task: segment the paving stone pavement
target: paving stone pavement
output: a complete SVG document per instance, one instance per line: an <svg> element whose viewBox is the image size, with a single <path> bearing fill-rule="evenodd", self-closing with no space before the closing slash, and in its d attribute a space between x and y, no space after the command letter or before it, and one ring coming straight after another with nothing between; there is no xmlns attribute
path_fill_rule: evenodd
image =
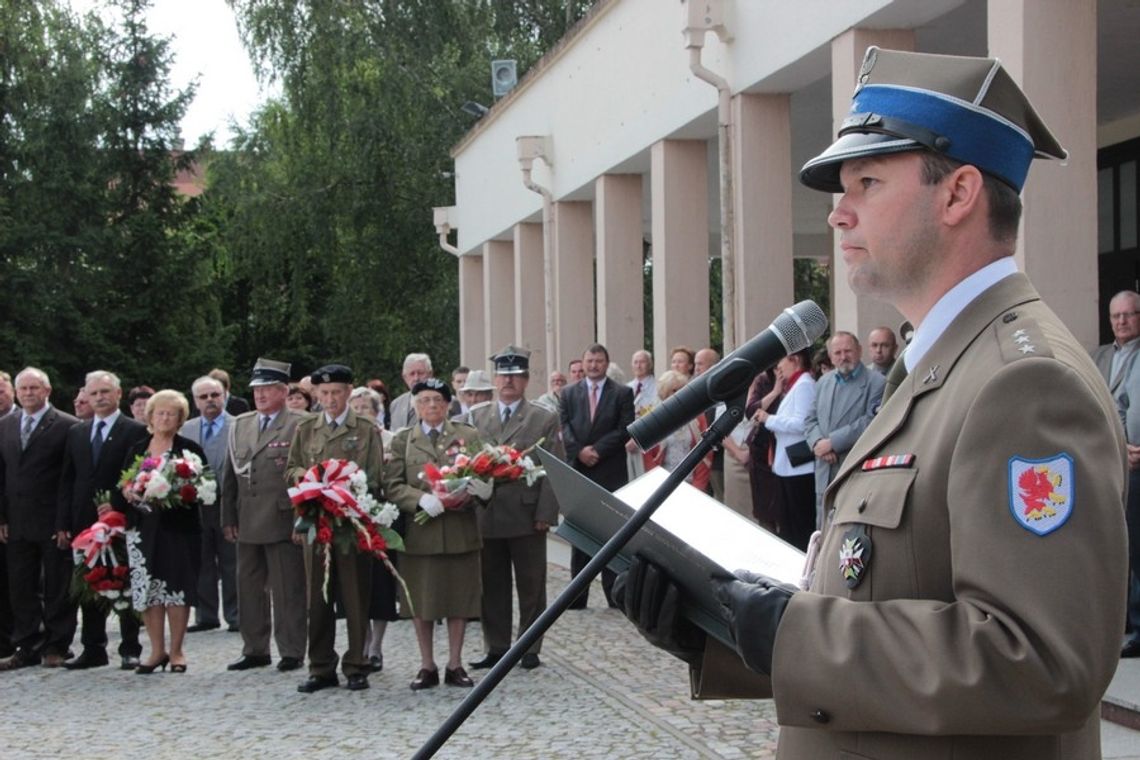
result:
<svg viewBox="0 0 1140 760"><path fill-rule="evenodd" d="M0 756L6 760L81 755L85 760L184 757L209 758L332 758L350 753L372 758L405 758L413 754L469 691L446 686L417 693L407 688L420 664L411 624L407 621L391 624L385 642L385 671L370 676L371 689L361 692L333 689L306 696L295 691L305 672L280 673L272 667L236 673L224 669L241 651L240 635L222 630L188 634L186 648L189 665L187 674L156 673L147 677L109 667L80 672L34 668L0 674L0 693L7 724L0 743ZM437 754L442 758L773 758L777 731L772 701L690 701L684 665L645 643L617 611L606 609L599 582L594 582L588 610L568 612L554 624L544 643L540 669L511 672ZM476 622L469 627L464 660L481 658L481 636ZM550 565L549 586L551 600L570 580L564 567ZM445 636L439 627L436 638L437 662L446 661ZM346 642L342 627L337 643Z"/></svg>

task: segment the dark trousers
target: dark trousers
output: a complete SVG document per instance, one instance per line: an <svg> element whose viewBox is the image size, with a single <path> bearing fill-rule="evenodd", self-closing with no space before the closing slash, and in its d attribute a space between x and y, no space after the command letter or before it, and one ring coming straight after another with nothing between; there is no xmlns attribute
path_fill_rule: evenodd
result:
<svg viewBox="0 0 1140 760"><path fill-rule="evenodd" d="M1131 470L1129 476L1129 487L1126 505L1126 522L1129 552L1129 591L1126 621L1131 630L1132 640L1140 640L1140 595L1137 588L1140 583L1140 470Z"/></svg>
<svg viewBox="0 0 1140 760"><path fill-rule="evenodd" d="M788 477L777 476L780 487L784 514L780 524L780 537L802 551L806 551L811 535L815 529L815 490L814 473Z"/></svg>
<svg viewBox="0 0 1140 760"><path fill-rule="evenodd" d="M603 592L610 608L616 606L612 598L612 587L617 574L606 566L601 572ZM571 574L572 578L577 576L590 560L591 556L583 551L574 547L571 554ZM588 601L588 586L570 606L575 609L586 608Z"/></svg>
<svg viewBox="0 0 1140 760"><path fill-rule="evenodd" d="M9 590L13 614L12 644L20 649L63 655L68 651L74 636L76 625L74 610L69 597L73 564L70 550L60 550L53 539L38 541L9 539L7 550Z"/></svg>
<svg viewBox="0 0 1140 760"><path fill-rule="evenodd" d="M107 630L107 612L96 605L87 603L80 606L82 612L81 633L81 641L84 651L105 652L108 641ZM118 616L121 640L118 650L119 656L141 656L142 649L139 641L140 625L139 619L132 611Z"/></svg>
<svg viewBox="0 0 1140 760"><path fill-rule="evenodd" d="M0 656L6 656L10 654L12 649L13 616L10 599L7 563L7 552L5 544L0 543Z"/></svg>
<svg viewBox="0 0 1140 760"><path fill-rule="evenodd" d="M512 587L517 586L519 613L519 634L525 631L546 608L546 533L534 533L526 536L507 538L484 538L481 559L482 587L481 622L486 649L489 653L503 654L511 647L513 597ZM541 637L528 651L539 654L542 642ZM513 570L515 583L511 584Z"/></svg>
<svg viewBox="0 0 1140 760"><path fill-rule="evenodd" d="M238 626L238 609L236 575L236 549L234 544L225 540L221 527L211 525L203 528L201 536L201 564L198 581L198 604L196 608L196 623L207 625L216 625L220 623L218 589L220 580L222 592L222 613L227 624L231 626Z"/></svg>
<svg viewBox="0 0 1140 760"><path fill-rule="evenodd" d="M328 600L324 594L324 548L308 543L305 548L305 565L308 584L309 619L308 626L310 674L316 676L335 676L338 660L335 645L336 617L333 603L338 589L345 614L348 644L341 661L341 668L345 675L368 674L370 669L364 650L365 641L370 628L368 614L371 592L371 556L357 552L353 547L347 555L331 548L331 575L328 587Z"/></svg>

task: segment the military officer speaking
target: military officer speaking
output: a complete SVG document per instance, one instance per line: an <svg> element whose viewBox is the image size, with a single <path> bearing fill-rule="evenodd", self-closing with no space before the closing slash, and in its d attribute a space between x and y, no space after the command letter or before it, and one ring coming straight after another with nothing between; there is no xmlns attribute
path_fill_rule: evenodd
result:
<svg viewBox="0 0 1140 760"><path fill-rule="evenodd" d="M303 663L306 640L306 607L304 562L301 547L293 539L293 511L284 477L294 431L302 415L285 407L291 365L263 358L256 361L249 382L256 410L236 417L230 429L222 491L222 526L226 540L237 543L237 594L240 611L239 626L243 642L242 656L228 665L229 670L243 670L270 665L270 638L272 630L280 657L277 668L283 671L298 669Z"/></svg>
<svg viewBox="0 0 1140 760"><path fill-rule="evenodd" d="M813 189L839 194L828 222L837 230L852 290L893 304L916 328L902 359L908 373L851 450L824 496L827 525L806 592L751 573L717 586L740 663L726 670L713 638L703 641L676 613L659 569L638 561L622 581L622 604L646 637L691 662L697 690L748 692L764 695L768 676L781 728L777 758L831 758L1016 760L1100 757L1099 703L1118 662L1127 573L1123 508L1127 459L1122 432L1103 381L1087 354L1017 268L1013 258L1021 207L1019 195L1033 156L1063 158L1066 154L999 61L868 49L850 111L834 144L803 167L800 180Z"/></svg>
<svg viewBox="0 0 1140 760"><path fill-rule="evenodd" d="M330 364L319 369L310 376L323 411L304 418L297 424L289 451L286 476L287 484L295 485L313 465L328 459L352 460L366 472L370 492L379 499L383 464L383 449L379 430L369 419L358 418L348 405L353 379L352 369L344 365ZM332 568L345 613L348 642L341 664L349 690L367 690L370 667L364 651L369 625L368 614L371 591L371 554L360 552L352 545L346 554L334 549L330 553ZM305 565L308 582L309 616L308 622L310 678L298 686L298 692L309 693L338 685L335 640L336 623L331 592L327 601L324 592L324 564L315 543L305 546Z"/></svg>
<svg viewBox="0 0 1140 760"><path fill-rule="evenodd" d="M483 541L481 564L483 594L481 619L486 655L482 660L469 664L476 669L493 667L511 646L512 604L512 568L519 600L519 633L525 631L546 608L547 531L558 520L558 506L547 480L541 479L529 487L524 480L497 484L488 503L477 509L479 528ZM494 383L499 400L471 410L472 421L483 442L495 445L505 444L522 451L539 444L564 460L559 415L528 403L524 396L529 380L529 350L509 346L490 358L494 364ZM521 658L520 667L531 670L540 665L541 638Z"/></svg>

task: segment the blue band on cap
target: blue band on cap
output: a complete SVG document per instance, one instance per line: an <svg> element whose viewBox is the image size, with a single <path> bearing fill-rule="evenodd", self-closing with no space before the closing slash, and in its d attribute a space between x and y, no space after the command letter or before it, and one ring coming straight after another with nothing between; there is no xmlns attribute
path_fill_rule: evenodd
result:
<svg viewBox="0 0 1140 760"><path fill-rule="evenodd" d="M1020 191L1024 184L1034 153L1033 143L1024 133L992 113L971 104L917 89L875 84L864 86L853 99L851 113L870 113L907 122L950 139L949 147L941 152L951 158L974 165L1006 181ZM918 135L904 135L926 144Z"/></svg>

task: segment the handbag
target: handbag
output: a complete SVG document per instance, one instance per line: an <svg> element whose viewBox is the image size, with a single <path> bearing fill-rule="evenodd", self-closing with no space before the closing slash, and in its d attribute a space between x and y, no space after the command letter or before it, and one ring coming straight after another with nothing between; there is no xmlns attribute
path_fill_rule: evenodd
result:
<svg viewBox="0 0 1140 760"><path fill-rule="evenodd" d="M801 440L786 447L786 452L789 462L793 467L802 465L814 460L814 454L805 440Z"/></svg>

